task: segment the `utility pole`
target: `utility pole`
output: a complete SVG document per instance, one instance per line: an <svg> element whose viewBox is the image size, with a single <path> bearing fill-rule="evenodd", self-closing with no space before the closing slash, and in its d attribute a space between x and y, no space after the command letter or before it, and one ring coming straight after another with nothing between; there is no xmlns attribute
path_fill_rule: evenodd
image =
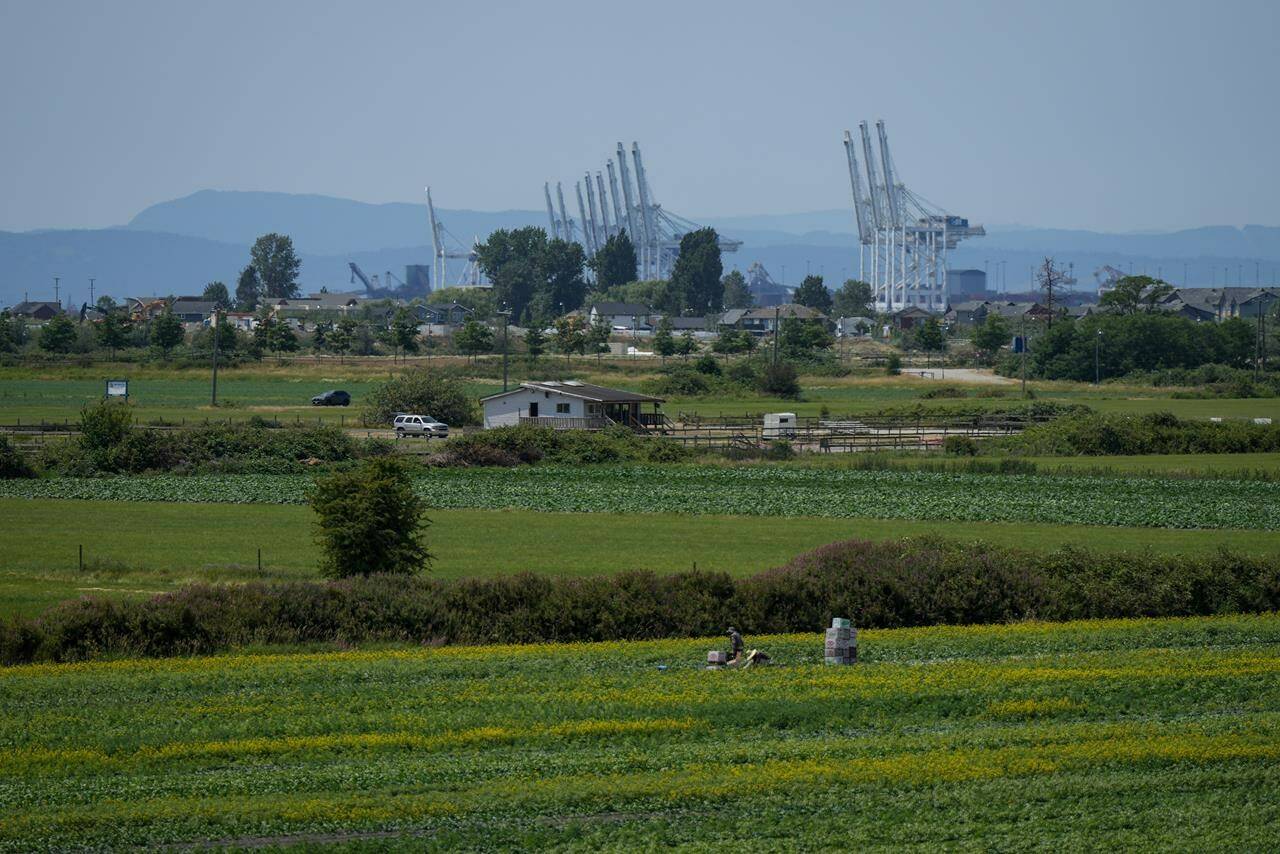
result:
<svg viewBox="0 0 1280 854"><path fill-rule="evenodd" d="M56 301L61 308L60 297L60 277L54 276L55 284L55 303Z"/></svg>
<svg viewBox="0 0 1280 854"><path fill-rule="evenodd" d="M217 408L217 380L218 370L220 335L220 311L215 307L213 314L213 353L212 376L211 406Z"/></svg>
<svg viewBox="0 0 1280 854"><path fill-rule="evenodd" d="M508 325L511 312L504 307L499 313L503 318L503 392L508 391Z"/></svg>
<svg viewBox="0 0 1280 854"><path fill-rule="evenodd" d="M1100 386L1100 343L1102 339L1103 330L1098 328L1095 343L1095 386Z"/></svg>
<svg viewBox="0 0 1280 854"><path fill-rule="evenodd" d="M89 277L89 301L90 305L95 305L94 292L95 277Z"/></svg>
<svg viewBox="0 0 1280 854"><path fill-rule="evenodd" d="M778 362L778 341L780 333L780 306L775 306L775 320L773 332L774 332L773 351L773 365L776 366Z"/></svg>
<svg viewBox="0 0 1280 854"><path fill-rule="evenodd" d="M1025 399L1027 391L1026 386L1026 361L1028 346L1028 340L1026 334L1026 315L1024 311L1021 317L1021 381L1022 397Z"/></svg>

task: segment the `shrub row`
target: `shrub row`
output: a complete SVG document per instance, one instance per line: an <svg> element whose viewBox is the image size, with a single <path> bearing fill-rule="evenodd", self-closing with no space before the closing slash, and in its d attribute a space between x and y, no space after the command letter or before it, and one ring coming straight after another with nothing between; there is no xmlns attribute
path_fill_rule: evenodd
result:
<svg viewBox="0 0 1280 854"><path fill-rule="evenodd" d="M1030 455L1112 455L1267 452L1280 450L1280 425L1233 421L1216 422L1179 419L1169 412L1134 415L1090 413L1073 415L1030 427L1018 435L991 441L990 446Z"/></svg>
<svg viewBox="0 0 1280 854"><path fill-rule="evenodd" d="M668 439L638 435L626 427L616 426L600 431L565 430L559 431L547 427L521 425L495 428L472 434L453 437L427 459L428 464L440 467L467 466L512 466L542 461L570 464L584 464L630 462L679 462L690 458L693 454L680 443Z"/></svg>
<svg viewBox="0 0 1280 854"><path fill-rule="evenodd" d="M9 664L38 661L72 661L114 656L163 656L211 653L250 645L372 642L465 643L585 641L714 635L731 623L749 633L819 631L835 615L852 617L860 628L1089 618L1146 617L1272 611L1280 608L1280 567L1274 559L1250 558L1223 552L1210 558L1132 554L1102 554L1075 549L1038 553L930 538L895 542L848 541L816 549L782 567L740 580L723 573L694 571L663 575L640 571L585 578L524 574L484 579L444 580L382 576L327 582L193 586L146 600L125 601L88 597L55 606L38 618L0 623L0 661Z"/></svg>

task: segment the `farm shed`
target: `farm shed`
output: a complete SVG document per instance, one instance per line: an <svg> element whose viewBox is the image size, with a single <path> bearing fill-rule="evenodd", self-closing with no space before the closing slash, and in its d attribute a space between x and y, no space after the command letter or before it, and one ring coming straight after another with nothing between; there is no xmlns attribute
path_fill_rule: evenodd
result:
<svg viewBox="0 0 1280 854"><path fill-rule="evenodd" d="M637 393L568 380L558 381L527 382L510 391L489 396L481 400L486 428L524 424L534 424L561 429L602 429L613 424L622 424L641 432L665 426L666 419L659 409L663 399Z"/></svg>

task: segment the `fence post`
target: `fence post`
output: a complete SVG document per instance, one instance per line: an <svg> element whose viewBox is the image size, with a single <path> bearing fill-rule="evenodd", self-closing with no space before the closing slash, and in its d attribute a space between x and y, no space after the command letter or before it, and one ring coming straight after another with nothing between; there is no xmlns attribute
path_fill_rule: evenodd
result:
<svg viewBox="0 0 1280 854"><path fill-rule="evenodd" d="M83 572L83 546L81 543L78 547L79 554L78 559L78 565L79 571Z"/></svg>
<svg viewBox="0 0 1280 854"><path fill-rule="evenodd" d="M261 548L257 548L257 568L259 573L261 573L262 567Z"/></svg>

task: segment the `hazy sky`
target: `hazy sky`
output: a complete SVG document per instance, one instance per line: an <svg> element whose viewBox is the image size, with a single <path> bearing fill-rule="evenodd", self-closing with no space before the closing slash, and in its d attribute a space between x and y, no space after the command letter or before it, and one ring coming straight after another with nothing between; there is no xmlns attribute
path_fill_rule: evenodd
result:
<svg viewBox="0 0 1280 854"><path fill-rule="evenodd" d="M601 168L618 141L640 140L657 201L686 216L792 212L850 206L841 134L862 119L885 118L899 174L916 193L976 221L1121 230L1172 228L1205 224L1280 224L1276 43L1280 30L1280 2L856 2L446 2L80 2L0 0L0 230L121 224L146 205L207 188L321 193L370 201L418 201L428 182L440 207L541 209L543 182Z"/></svg>

